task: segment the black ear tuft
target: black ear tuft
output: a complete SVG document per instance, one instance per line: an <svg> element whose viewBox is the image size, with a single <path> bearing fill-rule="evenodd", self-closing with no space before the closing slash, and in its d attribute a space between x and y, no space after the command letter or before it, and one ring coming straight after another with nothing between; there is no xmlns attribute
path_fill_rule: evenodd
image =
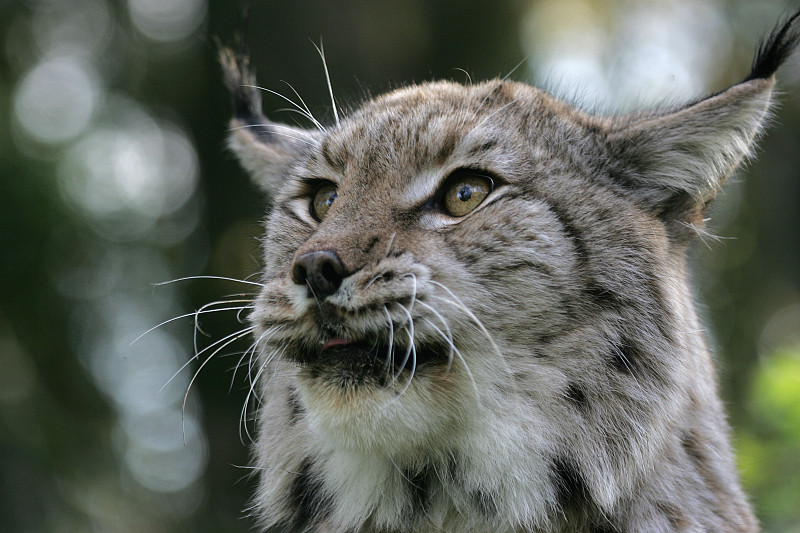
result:
<svg viewBox="0 0 800 533"><path fill-rule="evenodd" d="M763 38L759 44L753 63L751 72L744 81L748 81L756 79L763 79L771 77L788 58L800 43L800 10L784 22L778 24L767 37Z"/></svg>
<svg viewBox="0 0 800 533"><path fill-rule="evenodd" d="M278 188L285 177L287 166L315 145L317 138L315 134L304 129L271 122L262 113L261 92L265 90L257 86L255 74L251 66L244 39L240 34L235 40L236 50L218 44L218 57L223 71L224 83L232 96L233 104L233 117L230 123L228 145L255 183L270 194ZM247 22L247 12L242 19Z"/></svg>
<svg viewBox="0 0 800 533"><path fill-rule="evenodd" d="M224 83L233 98L233 116L246 124L256 124L264 121L261 104L261 96L257 86L255 74L251 68L249 58L239 45L239 51L235 52L230 48L219 45L218 57L223 71L223 77Z"/></svg>
<svg viewBox="0 0 800 533"><path fill-rule="evenodd" d="M218 59L222 68L224 84L233 97L233 116L246 124L257 124L265 121L263 116L260 93L256 81L255 71L251 68L247 44L247 36L250 2L245 2L242 7L240 32L236 33L234 39L235 51L229 47L223 46L217 40L218 50Z"/></svg>

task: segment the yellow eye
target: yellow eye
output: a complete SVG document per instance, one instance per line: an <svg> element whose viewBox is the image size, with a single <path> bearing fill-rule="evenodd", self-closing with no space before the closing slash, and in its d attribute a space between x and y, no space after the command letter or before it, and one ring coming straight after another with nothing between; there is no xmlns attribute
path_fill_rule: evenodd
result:
<svg viewBox="0 0 800 533"><path fill-rule="evenodd" d="M332 204L337 197L337 188L335 184L327 183L318 188L313 197L311 204L311 211L313 216L320 222L326 215Z"/></svg>
<svg viewBox="0 0 800 533"><path fill-rule="evenodd" d="M450 180L445 189L442 199L442 203L445 210L450 216L459 217L466 215L477 207L489 194L492 191L493 183L491 179L485 176L470 174L465 174Z"/></svg>

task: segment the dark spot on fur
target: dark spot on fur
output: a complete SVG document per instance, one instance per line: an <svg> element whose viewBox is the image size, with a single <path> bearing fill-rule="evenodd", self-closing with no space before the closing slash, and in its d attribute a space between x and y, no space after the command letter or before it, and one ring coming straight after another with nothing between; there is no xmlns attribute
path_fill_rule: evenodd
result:
<svg viewBox="0 0 800 533"><path fill-rule="evenodd" d="M426 465L417 471L406 469L403 471L403 475L406 479L410 497L411 509L411 515L415 516L426 513L430 503L433 478L435 474L433 469L430 465Z"/></svg>
<svg viewBox="0 0 800 533"><path fill-rule="evenodd" d="M584 390L574 383L571 383L564 392L566 398L576 407L582 412L586 411L588 407L587 399Z"/></svg>
<svg viewBox="0 0 800 533"><path fill-rule="evenodd" d="M519 276L521 270L532 270L540 273L547 277L554 278L555 274L552 268L546 263L524 259L517 259L515 260L503 263L492 264L490 270L493 273L510 273L516 276ZM525 275L524 271L521 275Z"/></svg>
<svg viewBox="0 0 800 533"><path fill-rule="evenodd" d="M621 298L616 292L593 279L587 281L585 288L585 292L589 299L602 309L614 310L618 310L624 306Z"/></svg>
<svg viewBox="0 0 800 533"><path fill-rule="evenodd" d="M483 516L490 519L498 515L498 509L495 500L491 495L479 490L471 493L471 498L475 505Z"/></svg>
<svg viewBox="0 0 800 533"><path fill-rule="evenodd" d="M685 514L678 508L672 504L664 502L658 502L656 505L657 509L666 517L672 528L678 531L685 531L690 529L691 523Z"/></svg>
<svg viewBox="0 0 800 533"><path fill-rule="evenodd" d="M530 377L528 373L526 372L513 372L513 378L515 382L516 383L520 385L526 384L528 381Z"/></svg>
<svg viewBox="0 0 800 533"><path fill-rule="evenodd" d="M665 377L664 362L657 359L643 349L641 344L628 336L623 336L619 342L613 343L609 352L607 362L612 369L619 373L640 379L649 378L662 384L666 383Z"/></svg>
<svg viewBox="0 0 800 533"><path fill-rule="evenodd" d="M289 420L291 425L295 424L304 417L305 410L300 402L296 389L290 388L288 394Z"/></svg>
<svg viewBox="0 0 800 533"><path fill-rule="evenodd" d="M582 509L593 508L594 506L583 476L578 467L573 461L564 457L559 457L553 460L551 475L551 480L556 491L556 496L557 502L561 509L565 511L578 511Z"/></svg>
<svg viewBox="0 0 800 533"><path fill-rule="evenodd" d="M289 498L290 504L295 510L295 523L298 528L303 530L313 523L325 518L331 511L332 500L324 491L321 479L313 471L313 466L310 460L305 460L301 466L300 471L290 486Z"/></svg>
<svg viewBox="0 0 800 533"><path fill-rule="evenodd" d="M339 156L333 154L330 145L330 140L326 137L323 141L320 148L323 157L327 163L332 169L340 171L343 170L345 165L343 159Z"/></svg>
<svg viewBox="0 0 800 533"><path fill-rule="evenodd" d="M722 493L727 492L720 484L719 479L712 473L710 464L704 449L704 444L698 436L691 431L684 434L681 439L681 444L686 454L690 459L696 470L705 482L707 487L716 493Z"/></svg>
<svg viewBox="0 0 800 533"><path fill-rule="evenodd" d="M434 163L437 165L443 165L453 152L457 142L457 136L455 131L448 131L445 136L441 140L441 144L434 158Z"/></svg>
<svg viewBox="0 0 800 533"><path fill-rule="evenodd" d="M371 252L375 245L379 243L380 241L380 237L378 236L373 236L370 240L366 245L364 249L364 254Z"/></svg>
<svg viewBox="0 0 800 533"><path fill-rule="evenodd" d="M490 140L482 144L471 149L467 153L468 157L472 158L480 156L484 154L496 146L499 143L495 140Z"/></svg>
<svg viewBox="0 0 800 533"><path fill-rule="evenodd" d="M587 267L590 256L582 231L575 225L574 221L566 209L558 205L552 201L546 200L550 210L556 217L562 227L563 231L572 242L575 249L577 260L580 266Z"/></svg>
<svg viewBox="0 0 800 533"><path fill-rule="evenodd" d="M586 530L587 533L619 533L622 531L612 523L609 522L607 518L604 518L602 522L591 524L589 526Z"/></svg>
<svg viewBox="0 0 800 533"><path fill-rule="evenodd" d="M537 340L539 344L548 344L550 343L559 337L559 335L556 335L552 333L546 333L539 335ZM544 354L540 354L541 357Z"/></svg>
<svg viewBox="0 0 800 533"><path fill-rule="evenodd" d="M630 339L622 339L621 342L613 344L609 354L609 364L617 371L624 374L631 375L637 374L642 361L643 356Z"/></svg>
<svg viewBox="0 0 800 533"><path fill-rule="evenodd" d="M681 439L681 444L685 452L695 465L703 466L704 468L706 461L706 457L702 450L702 446L693 432L686 432Z"/></svg>
<svg viewBox="0 0 800 533"><path fill-rule="evenodd" d="M459 263L466 265L470 265L478 263L485 258L488 252L485 247L466 247L462 246L458 243L448 243L450 249L454 254Z"/></svg>
<svg viewBox="0 0 800 533"><path fill-rule="evenodd" d="M278 208L282 214L291 220L306 227L309 226L308 222L299 217L289 206L284 204L279 204Z"/></svg>
<svg viewBox="0 0 800 533"><path fill-rule="evenodd" d="M674 342L674 335L672 321L672 314L669 310L666 304L661 287L655 278L655 274L648 276L648 283L644 284L653 303L655 311L653 319L658 330L662 337L670 342Z"/></svg>

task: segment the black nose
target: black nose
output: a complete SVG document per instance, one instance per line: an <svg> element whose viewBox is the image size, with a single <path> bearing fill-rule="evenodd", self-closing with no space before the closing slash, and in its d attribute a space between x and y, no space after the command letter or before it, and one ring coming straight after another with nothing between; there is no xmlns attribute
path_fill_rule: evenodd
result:
<svg viewBox="0 0 800 533"><path fill-rule="evenodd" d="M304 253L296 258L292 270L292 278L295 283L307 285L313 296L320 299L332 294L337 291L346 275L345 267L339 258L334 252L326 250Z"/></svg>

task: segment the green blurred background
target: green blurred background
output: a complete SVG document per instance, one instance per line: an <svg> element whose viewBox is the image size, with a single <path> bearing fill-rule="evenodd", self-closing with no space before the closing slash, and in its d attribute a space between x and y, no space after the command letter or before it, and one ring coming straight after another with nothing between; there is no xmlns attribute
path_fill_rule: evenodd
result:
<svg viewBox="0 0 800 533"><path fill-rule="evenodd" d="M215 60L215 36L228 43L241 24L237 3L207 0L0 0L0 449L0 531L201 532L247 531L253 526L243 511L253 484L247 467L248 437L240 416L249 386L244 372L232 372L247 342L239 340L208 361L183 399L198 364L192 361L192 319L173 322L130 344L153 324L248 290L248 286L217 280L194 280L154 286L159 282L195 275L247 277L259 270L257 238L264 202L223 147L230 108ZM311 41L323 42L337 99L345 106L405 83L439 78L480 80L506 74L527 59L510 77L544 86L588 108L614 112L685 100L735 83L747 73L756 40L792 7L782 0L654 0L650 1L524 0L253 1L248 38L260 85L293 96L289 81L317 116L332 119L323 70ZM732 419L741 472L766 531L800 533L800 65L796 56L781 72L781 104L757 159L729 183L713 209L710 236L697 244L693 256L698 297L718 358L722 388ZM235 311L206 314L202 319L201 348L242 328ZM265 95L264 109L274 120L300 121L280 98Z"/></svg>

